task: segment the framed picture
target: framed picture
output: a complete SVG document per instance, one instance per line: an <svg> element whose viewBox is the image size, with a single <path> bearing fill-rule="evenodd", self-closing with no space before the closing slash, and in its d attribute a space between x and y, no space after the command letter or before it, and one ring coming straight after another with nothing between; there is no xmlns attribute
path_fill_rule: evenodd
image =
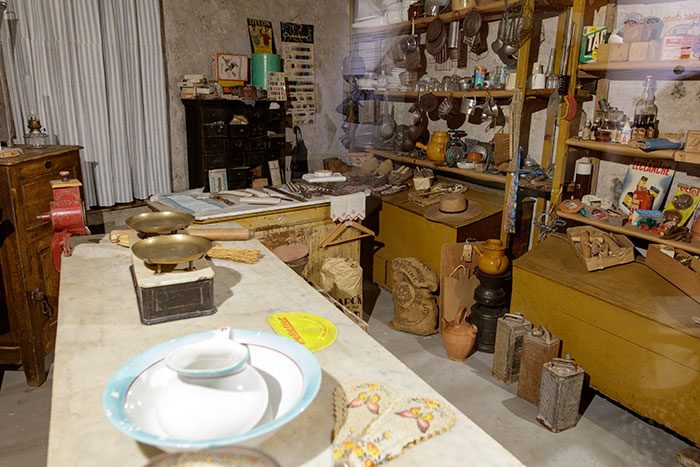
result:
<svg viewBox="0 0 700 467"><path fill-rule="evenodd" d="M208 171L209 187L209 193L217 193L228 189L227 174L226 169L222 168L223 169L213 169Z"/></svg>
<svg viewBox="0 0 700 467"><path fill-rule="evenodd" d="M241 82L248 81L249 70L248 69L248 55L220 53L212 54L212 69L214 80L227 82L232 81Z"/></svg>
<svg viewBox="0 0 700 467"><path fill-rule="evenodd" d="M685 151L689 152L700 153L700 130L690 130L687 134L686 142L685 147Z"/></svg>

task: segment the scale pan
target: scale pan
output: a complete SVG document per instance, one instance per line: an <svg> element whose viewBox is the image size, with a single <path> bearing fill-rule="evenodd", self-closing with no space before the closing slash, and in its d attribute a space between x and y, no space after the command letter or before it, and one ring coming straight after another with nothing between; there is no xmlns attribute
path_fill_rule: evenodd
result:
<svg viewBox="0 0 700 467"><path fill-rule="evenodd" d="M194 216L181 212L164 211L162 212L152 212L139 214L131 217L126 220L126 224L133 229L147 234L156 233L168 233L189 226L194 220Z"/></svg>
<svg viewBox="0 0 700 467"><path fill-rule="evenodd" d="M212 242L202 237L198 237L184 234L174 234L146 238L135 243L132 247L133 253L139 258L151 264L176 264L195 260L203 256L212 246Z"/></svg>

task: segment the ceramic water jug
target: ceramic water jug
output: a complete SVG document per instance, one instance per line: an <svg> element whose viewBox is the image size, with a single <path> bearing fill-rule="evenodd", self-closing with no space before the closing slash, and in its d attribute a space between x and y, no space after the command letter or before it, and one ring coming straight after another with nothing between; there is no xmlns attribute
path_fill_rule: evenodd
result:
<svg viewBox="0 0 700 467"><path fill-rule="evenodd" d="M476 325L466 322L467 307L463 307L459 309L454 320L449 322L442 317L444 327L442 334L443 344L446 350L448 358L454 361L464 361L470 353L474 345L478 329Z"/></svg>
<svg viewBox="0 0 700 467"><path fill-rule="evenodd" d="M499 275L505 272L508 268L509 264L509 260L505 255L505 247L499 239L490 239L483 243L483 252L476 246L473 248L481 255L478 261L478 266L481 271L487 274L495 275Z"/></svg>
<svg viewBox="0 0 700 467"><path fill-rule="evenodd" d="M416 143L416 147L420 148L425 150L429 159L436 162L445 162L445 156L446 146L449 139L447 132L443 131L435 131L432 135L431 139L428 145L425 145L419 142Z"/></svg>

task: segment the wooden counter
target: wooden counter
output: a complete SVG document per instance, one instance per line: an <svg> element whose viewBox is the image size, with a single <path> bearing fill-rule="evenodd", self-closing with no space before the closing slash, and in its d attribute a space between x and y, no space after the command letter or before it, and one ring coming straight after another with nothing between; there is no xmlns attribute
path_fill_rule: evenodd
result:
<svg viewBox="0 0 700 467"><path fill-rule="evenodd" d="M636 262L588 273L568 241L558 236L552 236L513 263L513 285L511 312L521 312L536 325L545 325L562 340L562 355L569 353L590 377L591 386L643 416L651 418L695 442L700 442L700 327L693 322L693 317L700 317L700 305L642 263Z"/></svg>

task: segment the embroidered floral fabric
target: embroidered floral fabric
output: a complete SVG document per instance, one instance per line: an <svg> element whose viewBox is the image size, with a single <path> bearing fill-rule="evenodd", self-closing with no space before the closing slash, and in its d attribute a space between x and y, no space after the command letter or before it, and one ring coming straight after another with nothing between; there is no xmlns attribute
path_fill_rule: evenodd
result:
<svg viewBox="0 0 700 467"><path fill-rule="evenodd" d="M398 457L406 447L430 438L450 429L455 421L454 412L441 401L417 396L396 397L395 391L382 384L364 383L349 383L338 387L335 394L336 412L336 423L334 445L334 464L352 467L372 467Z"/></svg>

